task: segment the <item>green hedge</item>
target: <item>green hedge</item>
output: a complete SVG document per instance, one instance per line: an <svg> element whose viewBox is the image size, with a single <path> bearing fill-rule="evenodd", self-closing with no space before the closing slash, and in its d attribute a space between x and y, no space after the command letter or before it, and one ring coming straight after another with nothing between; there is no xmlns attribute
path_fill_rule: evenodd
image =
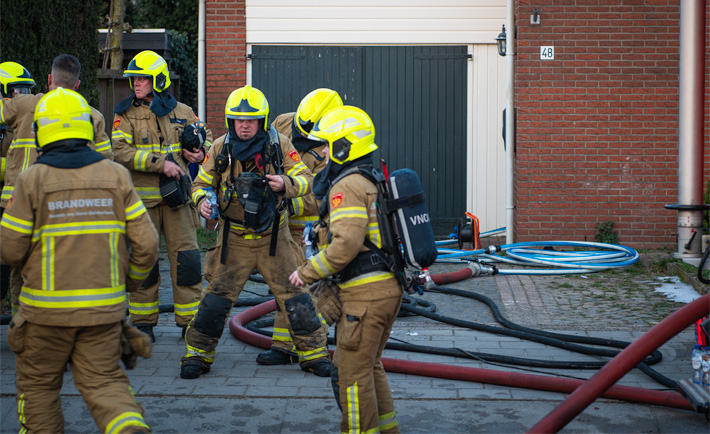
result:
<svg viewBox="0 0 710 434"><path fill-rule="evenodd" d="M0 60L18 62L28 69L37 84L36 92L47 92L47 77L51 71L52 60L58 55L66 53L76 56L82 62L81 84L79 91L93 107L97 107L99 103L99 94L97 88L97 71L99 59L97 32L102 19L102 0L15 0L2 2L2 7L0 11Z"/></svg>

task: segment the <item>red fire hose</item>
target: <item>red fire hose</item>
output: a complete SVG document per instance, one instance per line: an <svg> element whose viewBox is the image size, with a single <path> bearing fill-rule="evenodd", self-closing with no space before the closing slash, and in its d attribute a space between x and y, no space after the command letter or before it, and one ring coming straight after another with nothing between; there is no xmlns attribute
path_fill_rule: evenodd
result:
<svg viewBox="0 0 710 434"><path fill-rule="evenodd" d="M484 369L386 358L382 358L382 362L386 371L399 373L468 381L564 393L571 393L585 382L581 380L566 379L540 375L525 374ZM688 410L692 409L690 405L678 392L665 392L626 386L613 386L600 396L638 403L656 405ZM251 331L243 327L247 323L264 315L274 311L276 306L274 299L246 310L234 316L229 324L230 332L239 340L260 348L267 349L271 348L271 338ZM632 367L639 363L644 357L653 350L649 350Z"/></svg>
<svg viewBox="0 0 710 434"><path fill-rule="evenodd" d="M612 385L644 359L649 354L696 321L710 312L710 294L705 294L667 317L630 345L605 365L589 380L571 394L567 399L530 429L527 433L556 433L606 391Z"/></svg>

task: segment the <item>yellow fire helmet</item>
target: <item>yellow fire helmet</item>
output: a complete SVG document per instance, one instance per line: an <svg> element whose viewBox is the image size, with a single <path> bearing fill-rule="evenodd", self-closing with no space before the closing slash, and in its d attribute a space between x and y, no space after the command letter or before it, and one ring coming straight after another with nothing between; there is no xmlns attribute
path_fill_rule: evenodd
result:
<svg viewBox="0 0 710 434"><path fill-rule="evenodd" d="M167 63L161 56L154 52L149 50L145 50L136 55L131 61L124 73L124 77L151 77L153 90L156 92L164 92L171 84ZM129 80L131 89L133 89L133 80Z"/></svg>
<svg viewBox="0 0 710 434"><path fill-rule="evenodd" d="M230 95L225 106L225 123L228 129L230 128L228 119L263 119L263 127L266 131L268 127L269 104L265 96L260 90L248 85L234 90Z"/></svg>
<svg viewBox="0 0 710 434"><path fill-rule="evenodd" d="M94 141L94 132L89 105L83 97L75 91L59 87L43 96L37 104L34 115L34 124L36 141L40 149L54 142L67 139L80 139Z"/></svg>
<svg viewBox="0 0 710 434"><path fill-rule="evenodd" d="M308 137L312 140L318 140L328 142L330 159L339 164L343 164L357 159L373 152L379 147L374 143L375 133L375 128L370 117L362 110L356 107L347 105L331 110L316 123Z"/></svg>
<svg viewBox="0 0 710 434"><path fill-rule="evenodd" d="M3 97L12 97L13 90L17 89L19 93L30 94L29 89L35 86L35 82L32 78L28 70L18 63L9 61L0 63L0 91Z"/></svg>
<svg viewBox="0 0 710 434"><path fill-rule="evenodd" d="M325 88L320 88L314 90L304 97L299 105L294 119L294 123L303 136L307 137L310 133L315 123L325 114L331 110L343 106L342 99L336 91Z"/></svg>

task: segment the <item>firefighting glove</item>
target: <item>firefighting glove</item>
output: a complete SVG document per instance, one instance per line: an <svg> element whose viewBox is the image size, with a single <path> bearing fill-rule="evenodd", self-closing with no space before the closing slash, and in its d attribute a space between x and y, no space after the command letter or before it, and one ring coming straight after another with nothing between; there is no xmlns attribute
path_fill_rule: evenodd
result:
<svg viewBox="0 0 710 434"><path fill-rule="evenodd" d="M152 340L148 334L140 331L132 325L122 322L123 330L121 334L121 346L122 352L121 359L123 362L126 369L132 369L136 366L138 357L151 358Z"/></svg>
<svg viewBox="0 0 710 434"><path fill-rule="evenodd" d="M318 309L326 322L329 326L335 323L339 320L342 313L342 304L337 294L340 288L334 283L328 280L323 280L314 284L310 287L310 291L316 296Z"/></svg>
<svg viewBox="0 0 710 434"><path fill-rule="evenodd" d="M196 152L203 148L206 138L205 124L199 121L186 126L183 132L181 140L182 148L192 152Z"/></svg>

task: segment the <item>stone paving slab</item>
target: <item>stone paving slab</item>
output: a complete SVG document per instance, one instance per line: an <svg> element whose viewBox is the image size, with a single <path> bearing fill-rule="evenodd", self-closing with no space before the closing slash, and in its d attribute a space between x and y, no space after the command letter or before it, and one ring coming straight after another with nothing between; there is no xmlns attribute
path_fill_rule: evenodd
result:
<svg viewBox="0 0 710 434"><path fill-rule="evenodd" d="M127 372L139 400L146 408L146 418L156 433L338 433L339 410L333 398L329 380L305 373L296 365L263 367L255 363L256 355L263 350L243 343L231 336L227 326L220 342L212 371L197 380L179 379L179 364L186 348L170 312L161 315L155 334L157 339L151 360L140 360L137 368ZM499 275L453 283L450 287L480 293L494 301L506 318L525 327L575 336L603 338L631 342L644 334L658 319L649 314L663 307L668 313L681 306L660 302L656 295L642 294L617 288L615 294L593 283L606 282L607 277L569 278ZM526 431L562 401L567 394L409 374L387 373L403 433L517 433ZM391 336L392 341L552 361L608 360L510 336L458 327L417 316L402 316L397 320ZM702 415L688 411L602 399L598 399L561 431L569 433L645 432L654 433L709 433L709 425ZM453 357L397 350L385 350L384 357L462 367L583 379L590 378L597 370L505 366L464 357ZM17 432L14 386L14 355L6 346L7 326L0 326L0 433ZM485 325L500 327L488 307L478 301L444 294L428 293L416 297L434 305L438 314ZM689 377L689 355L694 335L690 327L661 347L663 360L652 367L673 380ZM61 391L67 433L97 432L94 424L68 370ZM636 369L620 378L619 384L661 390L666 389ZM240 299L268 299L268 289L264 285L249 281ZM642 303L649 315L635 316L628 306ZM172 297L169 290L161 287L161 304L171 304ZM462 267L455 265L436 266L434 273L454 271ZM231 314L250 308L238 305ZM613 297L629 302L625 307Z"/></svg>

